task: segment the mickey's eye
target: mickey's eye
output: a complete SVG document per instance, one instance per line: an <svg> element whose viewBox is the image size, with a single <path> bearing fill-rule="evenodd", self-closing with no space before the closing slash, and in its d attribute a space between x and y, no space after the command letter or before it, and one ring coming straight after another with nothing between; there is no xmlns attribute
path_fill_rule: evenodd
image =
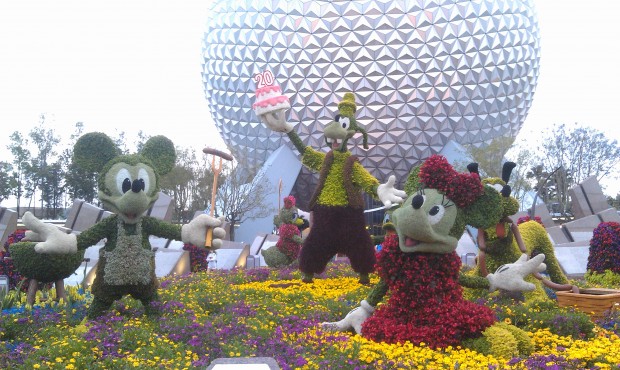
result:
<svg viewBox="0 0 620 370"><path fill-rule="evenodd" d="M346 130L349 129L350 125L350 118L348 117L341 117L339 121L340 125L341 123L342 128Z"/></svg>
<svg viewBox="0 0 620 370"><path fill-rule="evenodd" d="M492 187L499 192L501 192L503 188L503 185L499 184L493 184Z"/></svg>
<svg viewBox="0 0 620 370"><path fill-rule="evenodd" d="M125 178L123 181L122 186L122 193L125 193L131 189L132 183L130 179L129 178Z"/></svg>
<svg viewBox="0 0 620 370"><path fill-rule="evenodd" d="M141 167L138 173L139 179L143 181L144 183L143 189L147 194L149 191L150 187L150 183L149 176L146 170L142 168Z"/></svg>
<svg viewBox="0 0 620 370"><path fill-rule="evenodd" d="M116 181L117 189L120 194L123 194L130 190L132 185L131 176L128 170L123 168L119 170L116 176Z"/></svg>
<svg viewBox="0 0 620 370"><path fill-rule="evenodd" d="M437 224L443 217L445 213L445 209L443 205L436 205L432 207L431 208L428 213L428 219L430 224L433 225Z"/></svg>

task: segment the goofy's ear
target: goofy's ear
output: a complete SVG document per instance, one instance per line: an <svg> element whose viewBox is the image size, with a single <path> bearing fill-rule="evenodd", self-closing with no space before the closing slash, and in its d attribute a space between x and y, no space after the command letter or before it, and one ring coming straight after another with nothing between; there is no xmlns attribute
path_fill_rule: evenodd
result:
<svg viewBox="0 0 620 370"><path fill-rule="evenodd" d="M160 175L164 175L170 172L174 167L176 160L176 151L174 145L171 140L164 136L160 135L158 136L153 136L146 141L140 153L144 157L148 159L152 162L155 171Z"/></svg>
<svg viewBox="0 0 620 370"><path fill-rule="evenodd" d="M104 133L100 132L91 132L80 137L76 142L73 149L73 163L84 170L90 172L99 172L104 166L104 165L117 156L121 155L121 151L111 138Z"/></svg>
<svg viewBox="0 0 620 370"><path fill-rule="evenodd" d="M512 171L516 166L516 163L512 162L505 162L502 169L502 179L505 183L504 187L501 191L501 194L505 197L506 197L510 196L511 192L511 188L508 184Z"/></svg>

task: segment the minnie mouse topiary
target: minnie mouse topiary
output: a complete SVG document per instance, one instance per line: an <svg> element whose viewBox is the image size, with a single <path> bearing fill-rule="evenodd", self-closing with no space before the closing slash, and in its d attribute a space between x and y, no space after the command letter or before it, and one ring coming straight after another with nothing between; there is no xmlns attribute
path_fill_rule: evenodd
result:
<svg viewBox="0 0 620 370"><path fill-rule="evenodd" d="M500 195L494 188L481 184L478 174L461 174L454 171L445 158L436 155L429 158L419 169L419 181L423 186L394 211L392 217L397 234L387 237L377 258L377 272L381 279L360 306L349 313L343 320L324 324L327 328L335 330L353 330L373 340L391 343L403 343L407 341L417 344L424 343L432 348L441 348L462 343L466 339L480 336L496 322L492 309L463 299L461 283L465 283L460 273L461 261L454 250L467 224L486 228L497 223L501 216ZM483 277L474 277L468 282L491 289L524 290L533 289L533 285L524 281L522 277L546 267L541 263L545 255L540 255L528 261L524 254L517 262L504 266L495 273ZM389 291L388 302L378 305Z"/></svg>

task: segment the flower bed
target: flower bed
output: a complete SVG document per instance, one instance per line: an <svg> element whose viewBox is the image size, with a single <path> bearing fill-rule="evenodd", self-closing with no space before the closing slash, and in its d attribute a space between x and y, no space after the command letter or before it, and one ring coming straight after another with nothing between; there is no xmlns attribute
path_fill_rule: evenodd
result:
<svg viewBox="0 0 620 370"><path fill-rule="evenodd" d="M34 309L22 305L2 312L0 316L0 368L23 369L43 368L64 369L87 369L150 368L177 369L204 368L218 357L273 357L283 369L384 369L407 368L440 369L551 369L618 368L620 360L619 318L610 316L596 325L571 318L567 311L550 302L545 306L528 307L491 301L487 302L500 320L526 328L535 343L535 352L527 358L500 359L458 346L437 350L424 345L378 343L350 333L333 333L322 330L319 323L341 318L367 294L371 287L358 284L356 275L347 264L335 263L312 284L301 284L298 271L289 269L266 269L200 272L186 276L165 278L161 281L162 316L155 321L144 316L140 303L128 298L118 301L107 315L93 321L84 321L85 309L92 299L88 293L70 287L68 304L53 303L53 289L45 302L40 294Z"/></svg>

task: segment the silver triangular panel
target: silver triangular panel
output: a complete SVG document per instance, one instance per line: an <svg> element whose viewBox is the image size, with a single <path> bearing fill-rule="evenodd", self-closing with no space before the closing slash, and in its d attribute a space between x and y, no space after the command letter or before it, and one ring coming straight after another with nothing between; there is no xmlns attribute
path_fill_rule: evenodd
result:
<svg viewBox="0 0 620 370"><path fill-rule="evenodd" d="M531 106L539 71L539 30L531 0L473 2L468 0L417 0L407 1L375 0L345 1L275 0L264 2L215 0L210 8L203 40L202 54L204 59L202 77L211 114L220 133L234 155L243 157L250 166L258 166L281 144L292 145L285 135L272 133L262 125L250 106L255 100L253 75L266 69L271 70L291 102L288 117L305 144L324 151L323 129L337 111L337 104L346 91L354 90L358 101L357 120L368 129L370 150L361 150L361 135L356 135L349 147L375 176L384 178L393 173L407 173L403 163L413 165L431 154L439 152L448 138L464 145L483 145L496 136L516 136ZM310 194L317 177L303 169L295 188L307 189Z"/></svg>

